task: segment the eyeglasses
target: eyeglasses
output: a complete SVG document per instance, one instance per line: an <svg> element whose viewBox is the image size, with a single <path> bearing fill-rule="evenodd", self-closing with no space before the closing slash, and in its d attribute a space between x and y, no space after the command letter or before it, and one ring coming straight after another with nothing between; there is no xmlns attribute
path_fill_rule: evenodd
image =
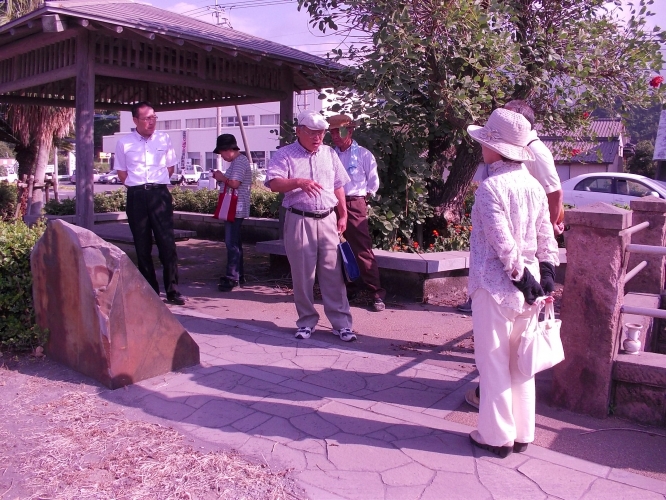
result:
<svg viewBox="0 0 666 500"><path fill-rule="evenodd" d="M157 121L157 115L153 115L143 118L136 118L140 121L147 122L153 122Z"/></svg>
<svg viewBox="0 0 666 500"><path fill-rule="evenodd" d="M322 137L326 134L326 130L312 130L305 126L302 126L302 129L306 135L312 138L321 137Z"/></svg>

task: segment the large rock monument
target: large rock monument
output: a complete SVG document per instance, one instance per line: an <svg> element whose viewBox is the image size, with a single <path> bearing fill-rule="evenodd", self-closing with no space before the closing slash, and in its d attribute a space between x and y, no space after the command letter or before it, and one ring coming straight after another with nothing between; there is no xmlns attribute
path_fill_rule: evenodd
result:
<svg viewBox="0 0 666 500"><path fill-rule="evenodd" d="M50 330L45 352L49 357L95 379L113 389L174 370L199 364L199 347L146 281L126 254L115 246L106 242L90 231L59 220L52 220L30 255L33 281L33 295L38 326Z"/></svg>

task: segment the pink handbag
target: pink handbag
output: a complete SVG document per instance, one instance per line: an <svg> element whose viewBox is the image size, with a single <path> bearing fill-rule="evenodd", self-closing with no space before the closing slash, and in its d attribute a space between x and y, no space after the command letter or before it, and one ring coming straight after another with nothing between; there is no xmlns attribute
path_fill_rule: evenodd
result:
<svg viewBox="0 0 666 500"><path fill-rule="evenodd" d="M235 221L235 216L238 198L237 193L235 189L231 189L229 193L229 188L226 182L223 189L219 194L217 205L213 217L214 218L230 222Z"/></svg>

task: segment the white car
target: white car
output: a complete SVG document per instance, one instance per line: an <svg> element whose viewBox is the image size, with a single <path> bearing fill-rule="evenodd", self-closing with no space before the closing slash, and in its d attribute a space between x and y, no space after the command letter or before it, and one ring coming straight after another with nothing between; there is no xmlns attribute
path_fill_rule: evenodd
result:
<svg viewBox="0 0 666 500"><path fill-rule="evenodd" d="M93 182L95 183L99 182L100 177L100 173L97 169L93 169ZM70 178L70 183L75 184L76 182L76 171L75 171Z"/></svg>
<svg viewBox="0 0 666 500"><path fill-rule="evenodd" d="M564 196L564 203L578 207L600 202L615 204L629 205L631 201L641 197L652 196L662 199L666 199L666 183L635 174L610 172L600 172L585 174L575 177L561 183Z"/></svg>
<svg viewBox="0 0 666 500"><path fill-rule="evenodd" d="M202 172L197 181L197 190L204 189L217 189L217 182L213 186L212 182L211 172Z"/></svg>
<svg viewBox="0 0 666 500"><path fill-rule="evenodd" d="M112 170L108 172L99 176L99 183L106 184L116 184L120 183L117 172L116 170Z"/></svg>

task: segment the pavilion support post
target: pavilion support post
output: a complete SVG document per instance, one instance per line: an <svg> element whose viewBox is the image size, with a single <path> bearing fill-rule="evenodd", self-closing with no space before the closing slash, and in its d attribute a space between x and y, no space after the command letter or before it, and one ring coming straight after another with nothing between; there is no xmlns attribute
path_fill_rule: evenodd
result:
<svg viewBox="0 0 666 500"><path fill-rule="evenodd" d="M94 189L93 179L94 153L93 135L95 78L94 65L94 35L87 30L82 30L77 37L76 64L77 66L76 85L76 220L77 225L91 230L94 223L94 207L93 203Z"/></svg>
<svg viewBox="0 0 666 500"><path fill-rule="evenodd" d="M284 93L285 97L280 100L280 142L279 140L280 147L290 143L290 139L292 135L292 125L294 118L294 84L293 75L289 67L283 67L281 81L281 89ZM279 211L279 238L283 239L284 224L285 216L285 208L281 205Z"/></svg>

